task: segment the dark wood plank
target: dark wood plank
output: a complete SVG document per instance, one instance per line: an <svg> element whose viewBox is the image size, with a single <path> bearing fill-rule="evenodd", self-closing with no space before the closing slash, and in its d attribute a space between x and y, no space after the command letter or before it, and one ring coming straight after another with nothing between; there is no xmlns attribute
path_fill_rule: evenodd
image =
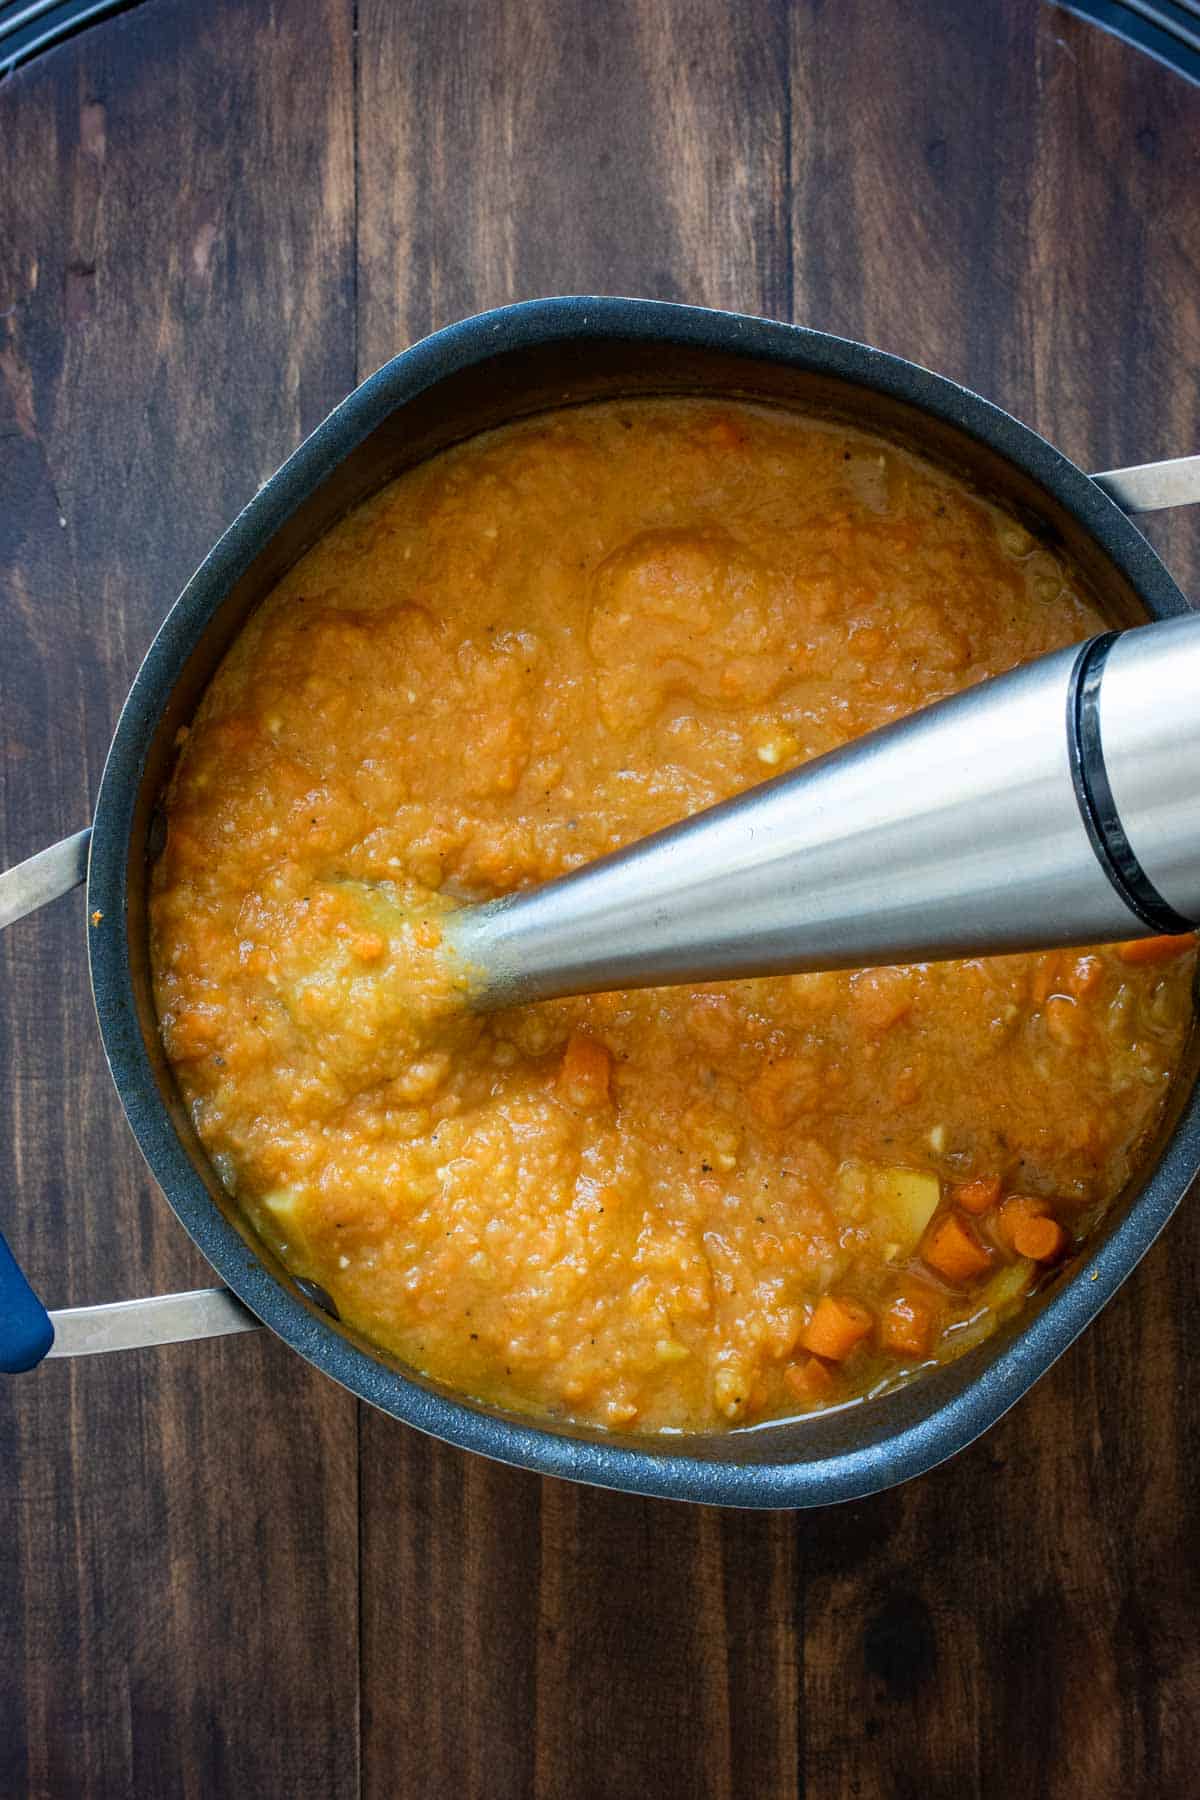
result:
<svg viewBox="0 0 1200 1800"><path fill-rule="evenodd" d="M358 0L356 169L350 0L277 0L274 9L155 0L95 30L0 89L0 136L17 160L0 199L0 558L3 853L10 861L80 822L128 676L171 595L227 518L345 387L416 336L470 310L546 291L628 291L761 310L865 337L974 383L1095 467L1200 445L1200 226L1194 201L1200 94L1040 0L914 0L900 25L888 0L757 0L735 10L712 0L548 0L529 8ZM1197 1326L1198 1229L1183 1216L1090 1335L989 1439L919 1483L861 1504L796 1518L710 1513L535 1481L363 1415L359 1569L354 1407L272 1343L250 1339L60 1369L0 1390L0 1488L12 1526L0 1551L0 1793L238 1793L777 1796L1189 1794L1200 1681L1193 1469L1200 1426L1186 1359ZM4 1223L52 1300L71 1301L205 1280L127 1142L89 1020L77 907L66 904L3 939ZM1151 527L1181 576L1200 591L1200 524L1181 515ZM362 1758L358 1763L356 1583L362 1577ZM349 279L358 180L357 305Z"/></svg>
<svg viewBox="0 0 1200 1800"><path fill-rule="evenodd" d="M158 0L51 53L0 86L0 578L3 861L12 861L85 822L118 705L155 626L199 557L260 482L354 381L352 15L350 0L292 0L268 10L235 0L200 7ZM354 1404L264 1337L45 1368L0 1390L0 1792L10 1796L149 1796L357 1792L357 1436ZM0 1178L5 1229L52 1305L204 1284L210 1276L149 1180L120 1116L91 1016L79 897L4 934L0 1018Z"/></svg>
<svg viewBox="0 0 1200 1800"><path fill-rule="evenodd" d="M956 0L919 0L898 32L888 0L858 0L837 9L808 4L790 8L795 320L876 344L968 383L1042 432L1086 468L1101 469L1188 452L1200 438L1196 372L1200 346L1197 206L1197 89L1092 26L1038 0L961 7ZM1200 522L1191 511L1147 523L1181 581L1200 592Z"/></svg>
<svg viewBox="0 0 1200 1800"><path fill-rule="evenodd" d="M781 314L789 304L787 66L784 9L759 0L732 9L716 0L620 0L600 8L580 0L543 0L531 7L495 7L462 0L431 8L415 0L359 0L359 360L364 374L413 339L468 313L519 299L566 292L624 293Z"/></svg>
<svg viewBox="0 0 1200 1800"><path fill-rule="evenodd" d="M1179 1570L1198 1519L1185 1477L1200 1418L1181 1383L1195 1323L1198 1232L1183 1218L1086 1342L986 1441L916 1485L857 1505L794 1519L717 1515L537 1482L363 1420L364 1780L368 1795L450 1793L924 1796L1190 1792L1185 1744L1200 1705L1193 1579ZM520 14L458 3L435 9L370 0L360 8L360 355L364 372L420 334L465 312L542 292L632 292L772 312L882 344L979 386L1094 467L1192 449L1200 440L1193 372L1200 349L1194 185L1200 94L1082 23L1044 5L919 0L899 21L886 0L739 9L649 1L602 10L561 2ZM1200 579L1200 534L1182 517L1156 528L1182 579Z"/></svg>
<svg viewBox="0 0 1200 1800"><path fill-rule="evenodd" d="M1098 1325L989 1439L920 1483L801 1524L798 1579L805 1596L803 1785L814 1794L925 1796L1192 1792L1187 1740L1200 1712L1195 1579L1186 1549L1199 1520L1186 1475L1200 1423L1185 1386L1196 1308L1200 1231L1186 1211ZM1043 431L1088 468L1191 451L1200 440L1195 372L1200 354L1200 221L1195 202L1200 93L1056 8L922 1L899 34L886 4L792 10L796 315L874 341L967 381ZM1181 580L1200 595L1200 519L1183 515L1150 528Z"/></svg>
<svg viewBox="0 0 1200 1800"><path fill-rule="evenodd" d="M1183 1625L1196 1594L1167 1573L1197 1526L1194 1501L1170 1467L1198 1424L1175 1399L1196 1315L1197 1234L1186 1216L1091 1335L987 1443L908 1490L852 1509L858 1530L820 1520L804 1557L818 1584L808 1597L809 1778L852 1792L1188 1792L1190 1775L1174 1716L1195 1719L1199 1692L1193 1634ZM1194 396L1178 378L1200 351L1194 275L1200 239L1186 196L1200 114L1196 93L1062 14L993 8L981 25L948 6L938 20L942 59L925 45L919 119L907 149L920 207L964 224L921 261L962 322L938 360L1042 429L1089 467L1189 449L1199 439ZM936 359L915 282L902 276L867 325L868 333L921 360ZM867 31L842 45L842 79L881 83L886 68ZM1182 519L1170 528L1172 562L1185 581L1200 576L1196 525ZM876 216L878 266L903 267L904 236L884 208ZM1147 310L1134 299L1151 262L1163 263L1160 299ZM834 1572L847 1540L866 1550L848 1577ZM876 167L886 148L882 133L854 159ZM1147 125L1152 120L1158 176L1147 176ZM869 1722L866 1740L845 1726L860 1707ZM982 87L990 92L982 131L972 106ZM838 50L830 40L817 53L827 71Z"/></svg>
<svg viewBox="0 0 1200 1800"><path fill-rule="evenodd" d="M756 1520L741 1528L759 1582L749 1591L718 1516L566 1487L470 1461L363 1417L364 1789L366 1795L484 1793L494 1796L789 1794L796 1783L797 1675L790 1587L790 1525ZM641 293L786 316L789 306L785 18L767 3L595 6L563 0L528 8L360 4L359 245L360 359L364 373L415 337L474 310L537 294L577 291Z"/></svg>

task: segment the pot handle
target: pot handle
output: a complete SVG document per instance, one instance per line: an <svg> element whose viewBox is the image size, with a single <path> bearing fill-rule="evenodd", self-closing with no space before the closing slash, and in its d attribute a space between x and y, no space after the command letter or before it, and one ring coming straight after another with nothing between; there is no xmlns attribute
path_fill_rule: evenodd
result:
<svg viewBox="0 0 1200 1800"><path fill-rule="evenodd" d="M48 1313L24 1276L4 1238L0 1234L0 1373L16 1374L30 1370L47 1357L76 1356L117 1349L187 1340L256 1328L260 1322L226 1289L211 1289ZM91 832L87 828L0 874L0 929L11 924L77 887L86 879Z"/></svg>
<svg viewBox="0 0 1200 1800"><path fill-rule="evenodd" d="M0 929L77 887L86 877L90 830L84 830L38 853L0 876ZM55 1334L51 1319L21 1271L6 1242L0 1234L0 1373L19 1373L35 1367L50 1350Z"/></svg>
<svg viewBox="0 0 1200 1800"><path fill-rule="evenodd" d="M72 890L86 880L91 830L87 828L39 852L11 869L0 874L0 929L4 928Z"/></svg>
<svg viewBox="0 0 1200 1800"><path fill-rule="evenodd" d="M1124 511L1138 513L1165 509L1191 504L1200 504L1200 454L1097 473L1091 477Z"/></svg>

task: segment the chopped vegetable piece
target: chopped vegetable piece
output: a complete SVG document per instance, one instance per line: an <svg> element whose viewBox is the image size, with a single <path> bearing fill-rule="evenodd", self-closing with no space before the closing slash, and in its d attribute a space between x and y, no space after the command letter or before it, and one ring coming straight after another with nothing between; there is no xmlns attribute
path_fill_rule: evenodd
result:
<svg viewBox="0 0 1200 1800"><path fill-rule="evenodd" d="M594 1110L608 1103L611 1065L611 1058L606 1046L581 1031L573 1031L568 1041L556 1082L557 1095L570 1105L583 1110Z"/></svg>
<svg viewBox="0 0 1200 1800"><path fill-rule="evenodd" d="M902 1358L920 1358L928 1354L933 1335L934 1313L931 1303L911 1295L899 1295L888 1304L880 1318L880 1345L885 1350Z"/></svg>
<svg viewBox="0 0 1200 1800"><path fill-rule="evenodd" d="M1019 1226L1026 1221L1043 1217L1048 1212L1048 1203L1039 1197L1025 1194L1014 1194L1007 1197L1000 1208L997 1224L998 1235L1006 1245L1015 1250L1014 1235Z"/></svg>
<svg viewBox="0 0 1200 1800"><path fill-rule="evenodd" d="M262 1203L278 1220L295 1216L300 1198L298 1191L282 1188L264 1195Z"/></svg>
<svg viewBox="0 0 1200 1800"><path fill-rule="evenodd" d="M789 1387L803 1400L810 1404L829 1399L835 1388L835 1377L828 1365L815 1356L809 1356L800 1363L789 1365L784 1371L784 1378Z"/></svg>
<svg viewBox="0 0 1200 1800"><path fill-rule="evenodd" d="M940 1203L940 1181L936 1174L900 1167L875 1170L870 1177L871 1192L878 1204L889 1216L893 1233L903 1254L910 1255Z"/></svg>
<svg viewBox="0 0 1200 1800"><path fill-rule="evenodd" d="M1016 1262L1004 1266L990 1279L982 1293L983 1302L996 1314L1002 1314L1004 1310L1023 1298L1028 1292L1035 1274L1035 1266L1027 1259L1023 1258Z"/></svg>
<svg viewBox="0 0 1200 1800"><path fill-rule="evenodd" d="M986 1271L991 1265L991 1253L979 1239L967 1219L957 1212L946 1212L931 1225L922 1241L920 1254L929 1267L953 1285L965 1285Z"/></svg>
<svg viewBox="0 0 1200 1800"><path fill-rule="evenodd" d="M1182 934L1135 939L1119 943L1116 947L1117 956L1126 964L1141 965L1167 962L1196 948L1198 939L1195 931Z"/></svg>
<svg viewBox="0 0 1200 1800"><path fill-rule="evenodd" d="M1022 1256L1037 1262L1048 1262L1058 1257L1066 1246L1067 1234L1061 1225L1048 1216L1021 1218L1012 1230L1013 1248Z"/></svg>
<svg viewBox="0 0 1200 1800"><path fill-rule="evenodd" d="M952 1189L950 1197L953 1203L966 1212L975 1215L980 1215L988 1211L999 1200L1002 1188L1001 1178L997 1175L977 1177Z"/></svg>
<svg viewBox="0 0 1200 1800"><path fill-rule="evenodd" d="M812 1318L800 1337L801 1345L812 1353L832 1361L842 1361L872 1329L874 1318L870 1310L858 1302L843 1296L824 1295L818 1303Z"/></svg>

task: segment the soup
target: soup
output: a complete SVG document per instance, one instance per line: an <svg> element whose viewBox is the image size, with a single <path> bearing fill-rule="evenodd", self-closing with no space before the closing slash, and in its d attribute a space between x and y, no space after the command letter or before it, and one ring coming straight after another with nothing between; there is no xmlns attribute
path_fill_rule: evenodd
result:
<svg viewBox="0 0 1200 1800"><path fill-rule="evenodd" d="M1104 627L1077 576L1051 550L950 475L863 431L767 408L696 398L580 406L499 429L416 467L341 522L288 575L235 642L184 738L166 801L167 841L152 878L151 948L164 1045L219 1175L290 1269L327 1289L344 1321L415 1368L487 1403L628 1431L710 1431L838 1404L879 1392L979 1341L1069 1259L1132 1175L1160 1118L1189 1026L1194 940L599 995L477 1017L453 1009L422 1034L397 1029L409 965L400 909L487 899L551 878L959 689Z"/></svg>

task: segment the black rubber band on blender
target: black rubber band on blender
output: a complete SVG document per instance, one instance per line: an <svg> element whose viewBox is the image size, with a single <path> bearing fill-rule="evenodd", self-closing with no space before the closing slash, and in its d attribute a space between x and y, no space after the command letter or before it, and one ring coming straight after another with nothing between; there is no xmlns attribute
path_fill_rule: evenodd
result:
<svg viewBox="0 0 1200 1800"><path fill-rule="evenodd" d="M1076 797L1088 837L1105 874L1125 905L1156 934L1174 935L1191 931L1193 923L1175 911L1151 882L1131 846L1117 810L1103 754L1099 713L1099 696L1105 661L1119 633L1112 631L1085 642L1073 668L1068 688L1068 751Z"/></svg>

